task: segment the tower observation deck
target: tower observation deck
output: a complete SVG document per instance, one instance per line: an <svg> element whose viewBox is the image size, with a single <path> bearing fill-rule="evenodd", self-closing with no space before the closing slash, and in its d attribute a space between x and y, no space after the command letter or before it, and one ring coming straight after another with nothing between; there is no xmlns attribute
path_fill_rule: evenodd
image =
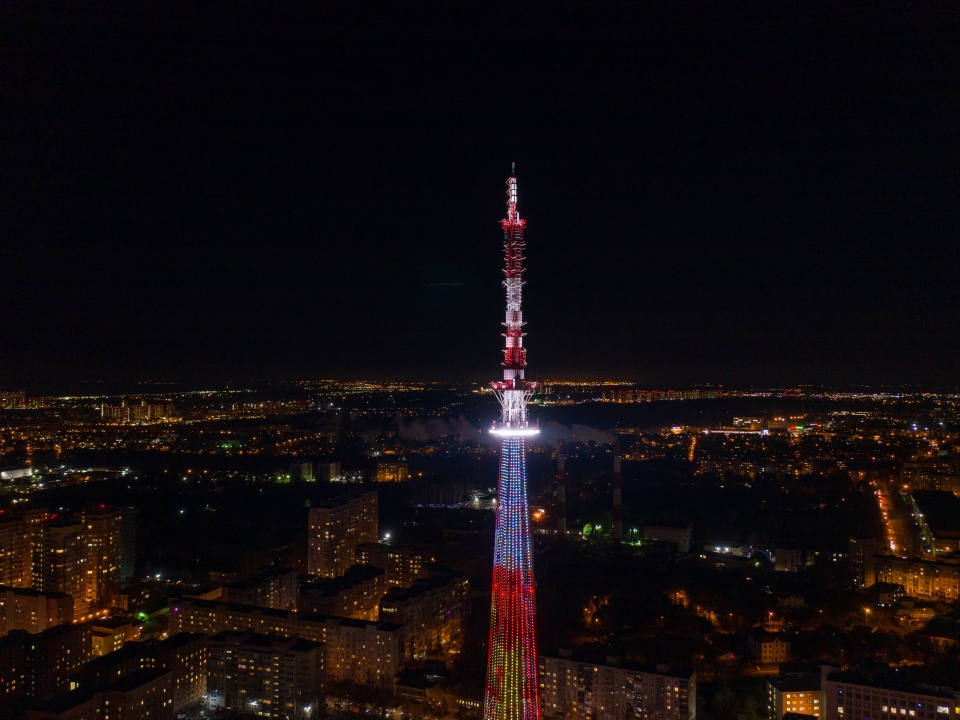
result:
<svg viewBox="0 0 960 720"><path fill-rule="evenodd" d="M506 306L503 380L491 383L502 409L501 421L490 430L499 437L501 450L498 489L489 652L483 720L540 720L534 589L525 457L525 439L539 431L528 424L527 405L536 385L525 380L526 351L523 347L522 301L525 221L521 219L517 207L517 180L513 172L507 182L507 217L501 221L504 237Z"/></svg>

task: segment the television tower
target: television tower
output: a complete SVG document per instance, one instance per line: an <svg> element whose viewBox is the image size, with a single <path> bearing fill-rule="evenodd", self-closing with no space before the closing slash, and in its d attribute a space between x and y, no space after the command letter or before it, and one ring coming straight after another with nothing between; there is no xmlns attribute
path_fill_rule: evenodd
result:
<svg viewBox="0 0 960 720"><path fill-rule="evenodd" d="M530 523L526 482L525 439L539 432L537 428L528 426L527 405L536 385L525 380L526 352L522 345L523 232L525 225L517 210L517 180L514 171L507 181L507 217L501 221L504 235L506 306L503 380L491 384L502 408L502 420L490 430L500 438L500 457L488 665L483 720L540 720L534 589Z"/></svg>

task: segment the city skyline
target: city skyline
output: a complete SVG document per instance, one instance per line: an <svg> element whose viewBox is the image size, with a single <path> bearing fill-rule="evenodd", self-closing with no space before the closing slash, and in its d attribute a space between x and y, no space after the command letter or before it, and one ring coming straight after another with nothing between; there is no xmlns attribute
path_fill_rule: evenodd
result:
<svg viewBox="0 0 960 720"><path fill-rule="evenodd" d="M109 5L50 1L4 6L0 125L0 720L359 720L953 720L960 717L960 357L960 132L960 14L950 2L725 0L487 0L483 3L293 0Z"/></svg>

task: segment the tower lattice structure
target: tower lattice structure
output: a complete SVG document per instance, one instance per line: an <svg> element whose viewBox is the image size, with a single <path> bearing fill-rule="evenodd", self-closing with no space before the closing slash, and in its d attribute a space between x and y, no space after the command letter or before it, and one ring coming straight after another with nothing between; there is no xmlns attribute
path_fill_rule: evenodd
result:
<svg viewBox="0 0 960 720"><path fill-rule="evenodd" d="M501 221L504 235L506 305L503 380L491 384L502 408L501 422L490 431L499 436L501 448L497 507L490 638L483 720L539 720L540 716L534 589L525 454L525 440L539 431L528 424L527 405L536 385L525 380L526 352L522 344L523 332L522 305L524 233L525 223L517 209L517 180L513 172L507 182L507 217Z"/></svg>

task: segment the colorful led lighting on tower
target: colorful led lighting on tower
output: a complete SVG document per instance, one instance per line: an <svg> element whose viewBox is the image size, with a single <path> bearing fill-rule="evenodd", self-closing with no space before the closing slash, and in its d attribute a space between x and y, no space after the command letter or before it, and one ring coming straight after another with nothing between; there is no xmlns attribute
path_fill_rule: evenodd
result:
<svg viewBox="0 0 960 720"><path fill-rule="evenodd" d="M526 352L522 345L523 232L525 225L517 210L517 180L513 172L507 182L507 216L501 223L504 233L506 308L503 380L491 384L502 408L502 421L490 431L499 436L501 448L497 508L490 637L484 711L484 720L539 720L540 716L534 591L530 523L526 483L525 440L539 431L528 425L527 405L536 385L524 379Z"/></svg>

